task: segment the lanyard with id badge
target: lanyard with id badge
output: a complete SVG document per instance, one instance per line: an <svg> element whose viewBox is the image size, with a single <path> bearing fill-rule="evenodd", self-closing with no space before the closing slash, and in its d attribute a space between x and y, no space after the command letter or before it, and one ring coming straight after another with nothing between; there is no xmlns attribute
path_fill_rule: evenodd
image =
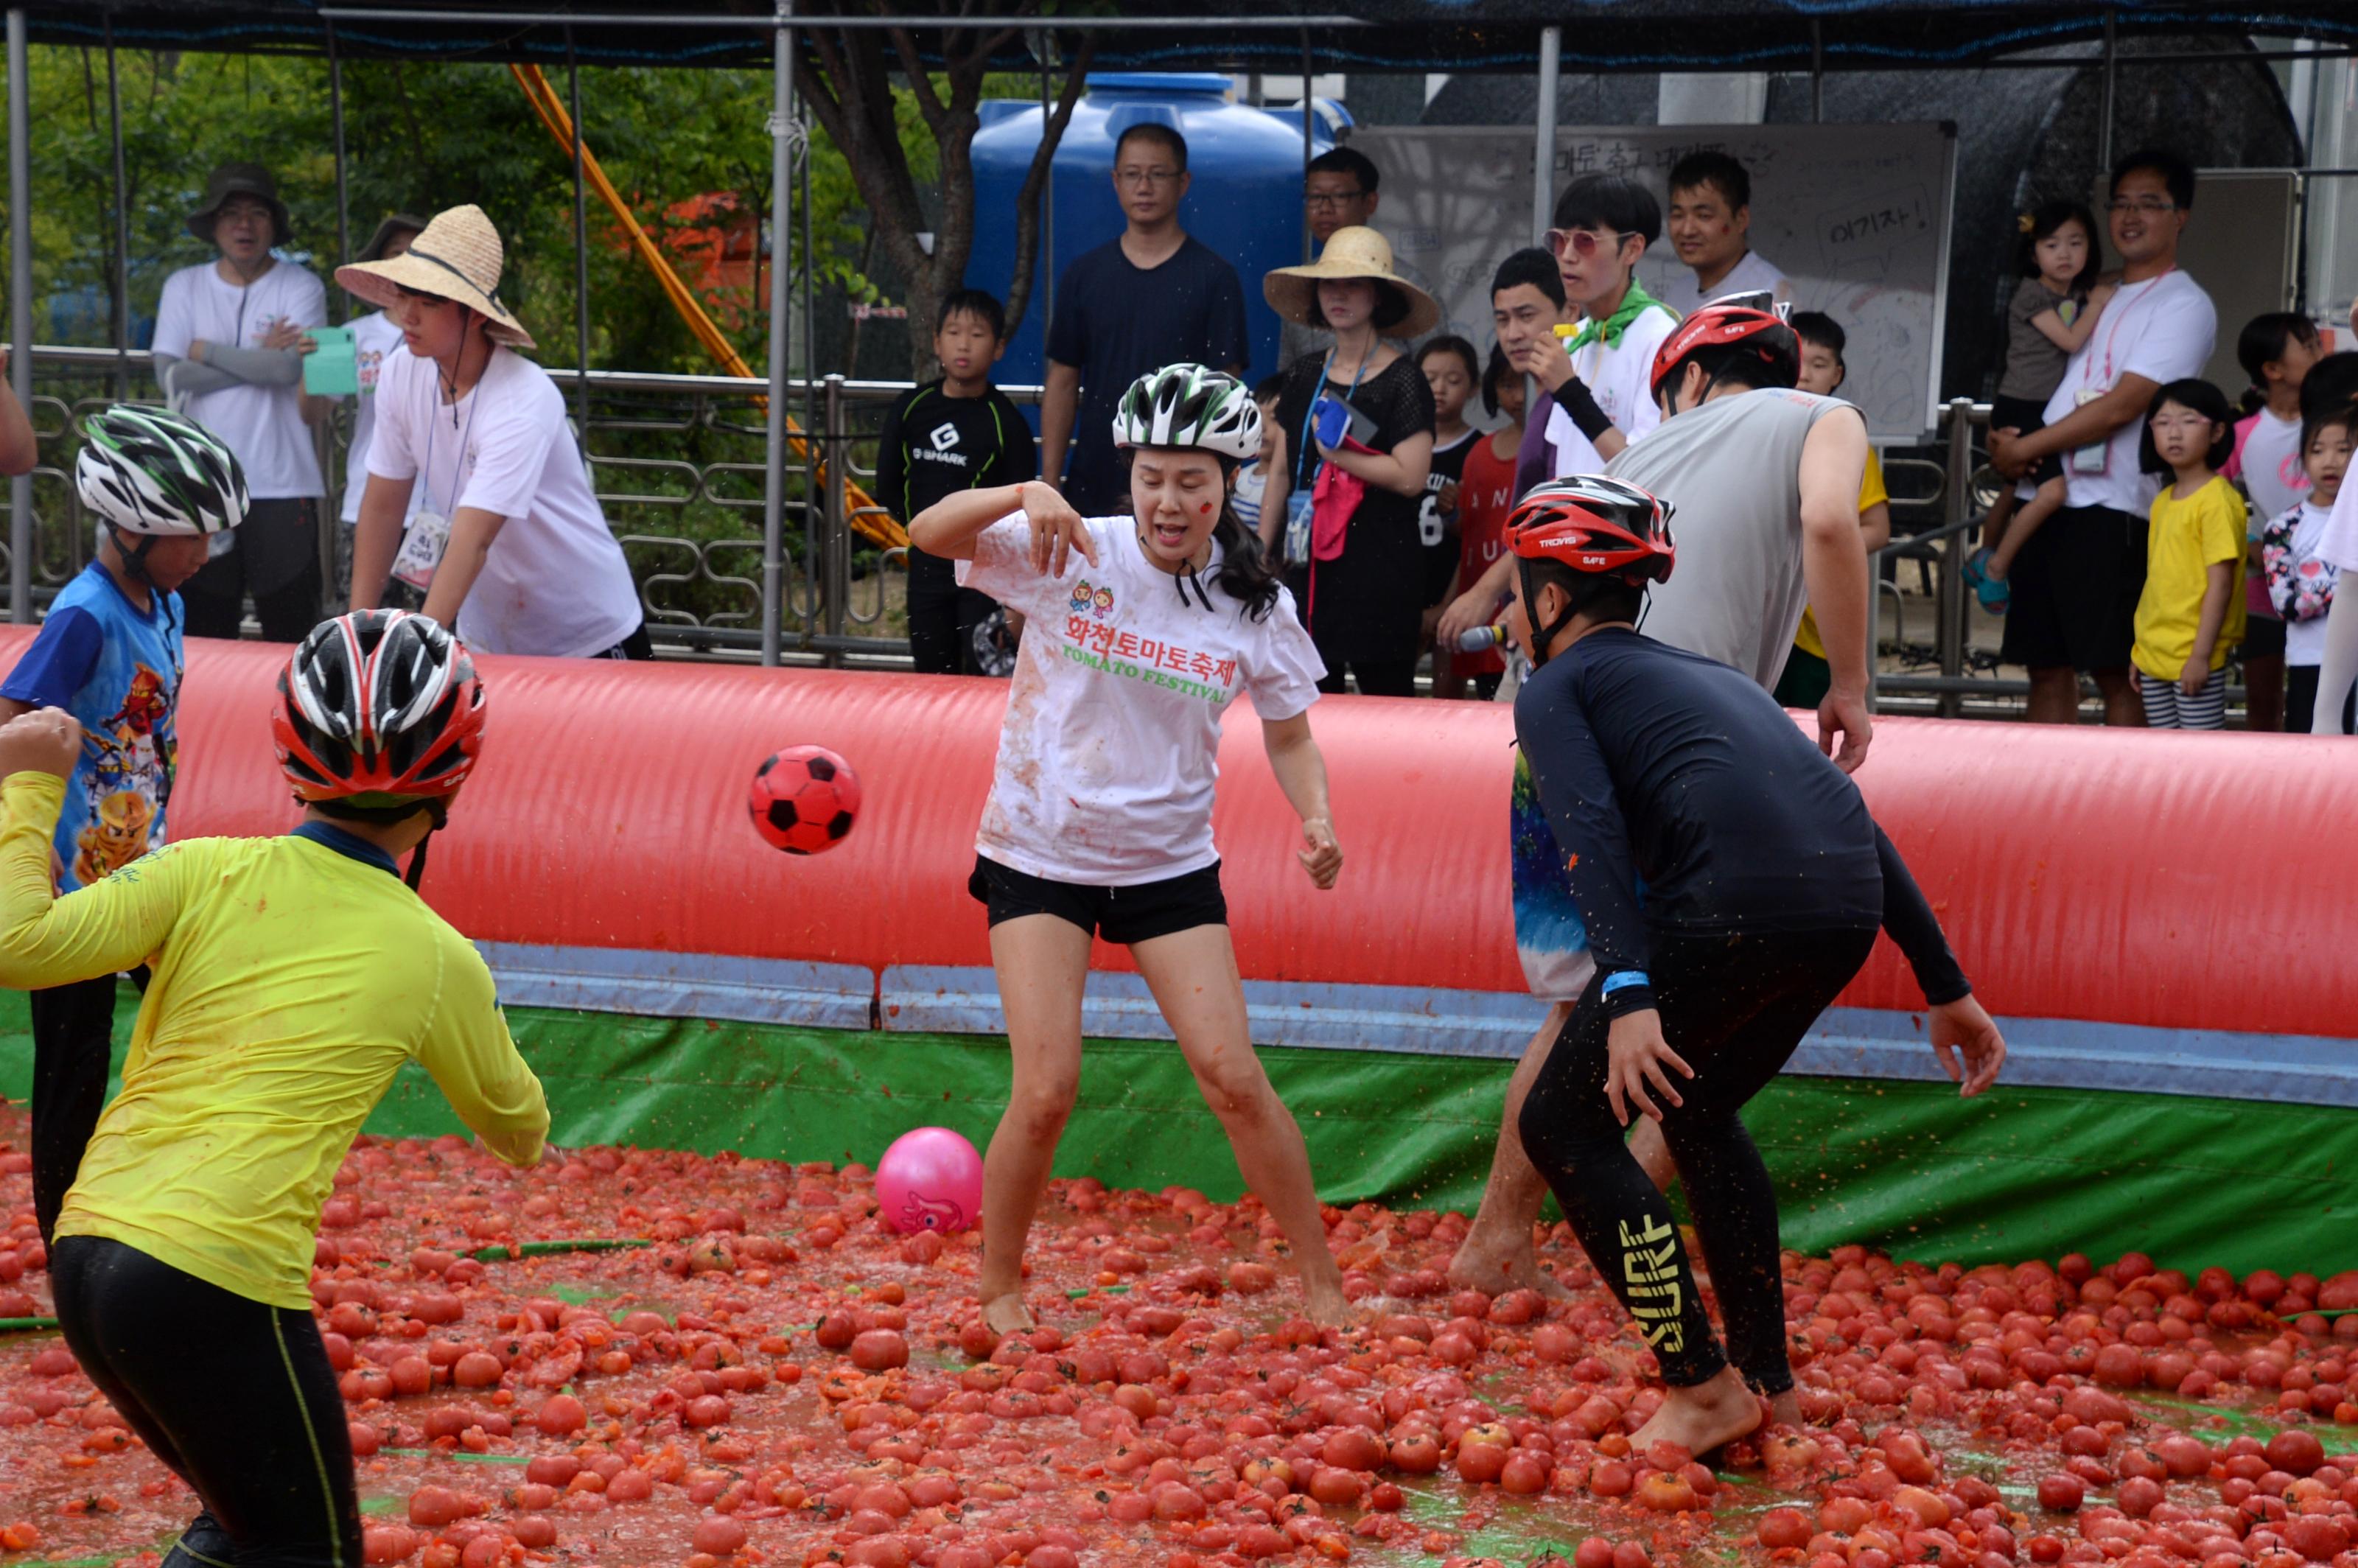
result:
<svg viewBox="0 0 2358 1568"><path fill-rule="evenodd" d="M1335 447L1343 439L1350 422L1349 398L1356 394L1372 353L1363 356L1348 391L1341 400L1335 399L1326 389L1334 353L1330 349L1323 363L1316 392L1304 416L1296 453L1295 475L1303 475L1299 458L1313 449L1313 432L1325 446ZM1310 468L1308 475L1287 492L1283 550L1283 560L1295 564L1307 563L1311 555L1317 466Z"/></svg>
<svg viewBox="0 0 2358 1568"><path fill-rule="evenodd" d="M481 389L480 384L470 393L470 405L448 495L442 507L433 505L430 492L435 416L430 411L427 419L427 449L419 478L430 487L427 503L411 516L392 568L392 577L421 593L428 592L448 544L450 528L449 512L453 508L460 485L460 472L466 463L476 406L471 400ZM434 393L438 394L438 376Z"/></svg>
<svg viewBox="0 0 2358 1568"><path fill-rule="evenodd" d="M2120 330L2131 309L2151 299L2169 273L2177 270L2174 266L2155 276L2146 290L2125 308L2119 308L2117 298L2111 312L2103 357L2103 386L2090 385L2083 370L2082 384L2073 392L2075 411L2101 399L2117 384L2113 354ZM2072 450L2068 463L2070 472L2093 478L2107 474L2113 438L2107 437Z"/></svg>

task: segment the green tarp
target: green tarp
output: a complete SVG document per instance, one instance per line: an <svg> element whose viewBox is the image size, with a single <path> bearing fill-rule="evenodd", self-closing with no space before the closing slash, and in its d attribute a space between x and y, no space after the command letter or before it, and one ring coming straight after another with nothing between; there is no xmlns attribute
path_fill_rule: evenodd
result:
<svg viewBox="0 0 2358 1568"><path fill-rule="evenodd" d="M2002 1087L1971 1102L1938 1085L1787 1076L1756 1099L1747 1117L1779 1188L1787 1244L1812 1252L1859 1240L1906 1257L1973 1263L2084 1251L2103 1260L2135 1248L2175 1267L2333 1271L2358 1266L2348 1186L2358 1163L2358 1112L2266 1103ZM1005 1103L1005 1045L993 1038L834 1031L511 1009L509 1022L548 1093L559 1144L616 1142L777 1158L872 1162L893 1136L917 1124L948 1125L983 1145ZM1472 1210L1487 1170L1509 1065L1496 1060L1271 1046L1260 1054L1303 1130L1325 1199ZM1173 1046L1151 1041L1091 1041L1057 1171L1126 1187L1194 1186L1220 1200L1240 1191L1225 1141ZM430 1135L460 1129L429 1081L414 1067L403 1072L367 1128L383 1135ZM0 1093L21 1098L30 1085L30 1044L21 996L0 995ZM118 1054L136 1001L126 989L117 1028Z"/></svg>

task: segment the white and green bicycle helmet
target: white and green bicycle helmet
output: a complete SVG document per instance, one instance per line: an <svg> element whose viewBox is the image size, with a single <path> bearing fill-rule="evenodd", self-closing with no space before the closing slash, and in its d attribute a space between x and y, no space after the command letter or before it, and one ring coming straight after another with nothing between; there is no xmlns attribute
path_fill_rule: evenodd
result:
<svg viewBox="0 0 2358 1568"><path fill-rule="evenodd" d="M235 528L243 519L249 508L248 486L238 459L217 437L189 416L158 408L124 404L92 416L83 425L85 440L75 464L75 483L82 503L111 529L138 536L211 535Z"/></svg>
<svg viewBox="0 0 2358 1568"><path fill-rule="evenodd" d="M1119 449L1143 447L1204 449L1241 461L1252 460L1261 449L1262 415L1243 383L1232 375L1195 363L1178 363L1145 373L1133 383L1122 397L1113 422L1114 443Z"/></svg>

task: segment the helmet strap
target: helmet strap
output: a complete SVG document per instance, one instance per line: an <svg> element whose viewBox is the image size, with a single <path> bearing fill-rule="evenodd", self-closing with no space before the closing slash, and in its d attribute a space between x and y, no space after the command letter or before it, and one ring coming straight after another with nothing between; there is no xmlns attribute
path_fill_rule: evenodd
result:
<svg viewBox="0 0 2358 1568"><path fill-rule="evenodd" d="M1569 627L1579 612L1574 604L1567 602L1566 609L1544 629L1535 629L1531 648L1531 663L1534 671L1543 666L1550 656L1550 650L1554 640ZM1519 565L1527 620L1536 615L1540 586L1535 579L1532 559L1520 557Z"/></svg>
<svg viewBox="0 0 2358 1568"><path fill-rule="evenodd" d="M414 892L419 887L427 865L428 846L434 832L447 827L447 807L438 799L428 807L431 823L427 834L420 839L415 849L405 878L405 885Z"/></svg>
<svg viewBox="0 0 2358 1568"><path fill-rule="evenodd" d="M106 524L108 534L124 563L125 572L135 579L153 586L153 582L145 567L144 557L155 542L156 535L134 535L136 545L126 545L124 532L111 522Z"/></svg>

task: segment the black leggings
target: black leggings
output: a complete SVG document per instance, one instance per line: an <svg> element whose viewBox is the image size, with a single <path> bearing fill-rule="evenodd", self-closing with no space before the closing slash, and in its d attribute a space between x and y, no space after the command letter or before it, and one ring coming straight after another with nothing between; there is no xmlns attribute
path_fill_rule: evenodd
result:
<svg viewBox="0 0 2358 1568"><path fill-rule="evenodd" d="M235 1564L240 1568L361 1568L362 1547L348 1426L338 1384L310 1312L267 1306L195 1278L121 1242L71 1235L57 1243L50 1264L56 1307L67 1342L84 1371L156 1455L197 1490L204 1509L165 1560L163 1568Z"/></svg>
<svg viewBox="0 0 2358 1568"><path fill-rule="evenodd" d="M975 648L975 632L998 606L988 595L957 585L951 564L911 547L906 611L913 662L916 673L974 676L981 673Z"/></svg>
<svg viewBox="0 0 2358 1568"><path fill-rule="evenodd" d="M1717 1376L1731 1357L1748 1383L1771 1397L1793 1387L1786 1349L1777 1206L1768 1171L1737 1113L1781 1069L1815 1021L1860 968L1877 935L1867 928L1718 935L1656 934L1650 975L1667 1043L1697 1074L1691 1081L1666 1068L1685 1104L1672 1108L1656 1093L1665 1141L1683 1183L1726 1325L1728 1350L1724 1356L1703 1305L1668 1203L1629 1152L1604 1093L1610 1056L1600 979L1592 982L1552 1049L1524 1104L1519 1130L1526 1152L1551 1186L1595 1266L1642 1329L1669 1385L1690 1388Z"/></svg>
<svg viewBox="0 0 2358 1568"><path fill-rule="evenodd" d="M49 1244L64 1198L77 1176L80 1162L103 1107L111 1061L111 1032L118 994L118 976L111 975L27 993L35 1050L30 1137L36 1218L45 1246ZM144 965L132 977L144 992L149 973Z"/></svg>

